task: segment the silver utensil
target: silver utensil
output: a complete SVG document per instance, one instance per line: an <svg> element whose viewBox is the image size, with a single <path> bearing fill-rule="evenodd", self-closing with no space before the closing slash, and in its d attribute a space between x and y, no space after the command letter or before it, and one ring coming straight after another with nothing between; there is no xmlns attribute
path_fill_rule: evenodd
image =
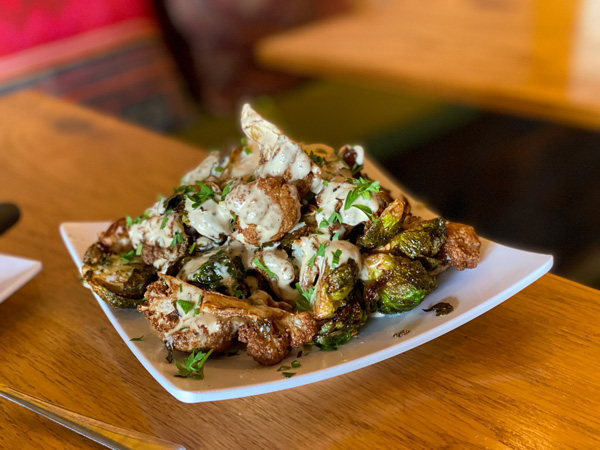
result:
<svg viewBox="0 0 600 450"><path fill-rule="evenodd" d="M94 441L116 450L129 449L158 450L186 450L183 446L145 434L119 427L87 417L36 398L0 383L0 396L16 403L32 411L50 419Z"/></svg>

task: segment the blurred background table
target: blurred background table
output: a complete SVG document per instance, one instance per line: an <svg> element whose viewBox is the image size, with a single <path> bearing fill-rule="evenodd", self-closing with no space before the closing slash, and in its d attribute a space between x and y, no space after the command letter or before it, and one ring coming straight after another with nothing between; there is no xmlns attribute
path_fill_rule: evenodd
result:
<svg viewBox="0 0 600 450"><path fill-rule="evenodd" d="M388 105L403 101L396 96L401 92L478 109L477 113L460 123L464 110L447 110L456 125L440 131L439 123L447 120L432 114L415 123L398 122L397 134L385 134L368 142L382 164L389 168L409 187L447 217L472 223L487 237L534 250L555 254L555 273L600 288L600 216L597 205L600 194L600 33L600 2L589 0L550 2L539 0L423 1L413 0L357 1L357 8L351 13L310 24L267 37L257 44L255 55L264 66L289 73L374 87L389 95ZM357 102L352 110L367 121L379 111ZM405 146L416 130L429 130L429 138ZM342 118L352 106L352 93L339 107Z"/></svg>
<svg viewBox="0 0 600 450"><path fill-rule="evenodd" d="M560 2L505 0L455 1L382 0L362 2L363 6L351 14L315 23L266 38L257 46L256 55L264 65L290 73L371 83L382 86L408 88L454 101L503 112L553 120L600 129L600 29L597 25L600 15L600 6L597 1L573 0Z"/></svg>
<svg viewBox="0 0 600 450"><path fill-rule="evenodd" d="M79 275L59 235L59 224L68 221L98 221L138 214L155 201L157 193L168 193L184 173L206 155L202 151L70 104L27 92L0 99L0 200L18 203L22 213L21 221L0 238L0 252L42 260L42 272L0 305L0 380L7 385L92 417L196 448L459 448L600 448L600 339L597 322L600 312L600 292L553 275L547 275L486 314L437 339L398 356L342 376L286 391L213 403L181 404L162 389L137 361L111 325L90 292L81 285ZM27 449L104 448L9 401L0 400L0 447ZM204 371L210 377L210 363Z"/></svg>

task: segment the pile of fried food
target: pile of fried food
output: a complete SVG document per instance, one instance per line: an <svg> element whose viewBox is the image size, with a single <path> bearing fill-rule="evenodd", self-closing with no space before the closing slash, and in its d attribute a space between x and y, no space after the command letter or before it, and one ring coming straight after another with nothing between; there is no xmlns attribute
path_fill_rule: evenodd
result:
<svg viewBox="0 0 600 450"><path fill-rule="evenodd" d="M362 173L365 151L359 146L344 146L338 151L321 144L304 145L291 140L247 105L242 110L242 129L246 136L230 154L211 153L199 166L185 175L171 197L163 198L137 218L118 219L85 253L82 273L85 283L101 298L116 308L136 308L142 312L169 349L223 352L235 341L245 343L248 354L261 364L273 366L285 358L292 348L311 344L327 350L336 349L356 335L372 313L394 314L412 310L436 287L436 275L452 266L459 270L477 267L481 243L471 227L437 218L427 220L413 215L407 198L392 199L388 191Z"/></svg>

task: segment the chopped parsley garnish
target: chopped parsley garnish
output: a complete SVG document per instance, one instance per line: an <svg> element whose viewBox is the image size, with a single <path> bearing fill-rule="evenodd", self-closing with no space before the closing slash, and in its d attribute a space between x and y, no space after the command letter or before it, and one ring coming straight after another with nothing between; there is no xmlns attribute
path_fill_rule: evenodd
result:
<svg viewBox="0 0 600 450"><path fill-rule="evenodd" d="M252 152L249 147L245 146L243 149L243 150L246 155L250 155Z"/></svg>
<svg viewBox="0 0 600 450"><path fill-rule="evenodd" d="M222 192L221 197L222 200L229 194L231 187L234 182L233 180L226 185Z"/></svg>
<svg viewBox="0 0 600 450"><path fill-rule="evenodd" d="M336 266L339 264L339 260L342 253L343 252L339 249L332 253L333 258L332 259L332 266Z"/></svg>
<svg viewBox="0 0 600 450"><path fill-rule="evenodd" d="M281 371L288 370L292 368L291 366L283 365L281 365L277 370L277 371Z"/></svg>
<svg viewBox="0 0 600 450"><path fill-rule="evenodd" d="M205 202L210 199L214 199L215 192L208 186L200 181L196 181L196 184L200 186L200 192L195 192L197 193L187 195L187 197L192 203L192 208L195 209L202 205Z"/></svg>
<svg viewBox="0 0 600 450"><path fill-rule="evenodd" d="M301 367L301 363L299 361L295 360L291 363L291 367L293 368L297 368Z"/></svg>
<svg viewBox="0 0 600 450"><path fill-rule="evenodd" d="M327 245L326 243L321 243L317 251L316 255L320 257L323 257L325 253L325 249Z"/></svg>
<svg viewBox="0 0 600 450"><path fill-rule="evenodd" d="M366 206L362 205L352 205L352 207L354 207L360 210L367 216L370 221L373 221L373 217L371 209Z"/></svg>
<svg viewBox="0 0 600 450"><path fill-rule="evenodd" d="M333 235L332 240L333 241L335 241L339 239L339 234L341 233L337 232Z"/></svg>
<svg viewBox="0 0 600 450"><path fill-rule="evenodd" d="M323 186L327 186L329 183L330 182L326 180L322 180L322 182Z"/></svg>
<svg viewBox="0 0 600 450"><path fill-rule="evenodd" d="M265 272L272 280L276 280L277 278L276 274L274 273L258 260L258 258L254 258L253 263L255 266Z"/></svg>
<svg viewBox="0 0 600 450"><path fill-rule="evenodd" d="M246 138L244 137L243 136L240 140L240 142L242 146L246 146L247 144L248 143Z"/></svg>
<svg viewBox="0 0 600 450"><path fill-rule="evenodd" d="M134 338L131 338L130 341L142 341L144 339L144 335L142 335L142 336Z"/></svg>
<svg viewBox="0 0 600 450"><path fill-rule="evenodd" d="M231 229L232 230L234 229L237 219L237 214L235 213L231 213L232 218Z"/></svg>
<svg viewBox="0 0 600 450"><path fill-rule="evenodd" d="M184 359L184 366L176 360L174 361L179 373L174 376L178 377L200 379L204 379L204 364L213 351L212 349L205 353L201 352L195 348L188 357Z"/></svg>
<svg viewBox="0 0 600 450"><path fill-rule="evenodd" d="M196 246L196 242L193 242L190 248L188 253L191 255L194 251Z"/></svg>
<svg viewBox="0 0 600 450"><path fill-rule="evenodd" d="M324 158L323 157L316 154L311 150L308 154L307 152L307 154L312 161L317 165L320 166L324 163L326 162Z"/></svg>
<svg viewBox="0 0 600 450"><path fill-rule="evenodd" d="M142 252L143 244L140 242L137 247L135 253L138 256L140 256Z"/></svg>
<svg viewBox="0 0 600 450"><path fill-rule="evenodd" d="M180 282L179 287L179 292L183 292L183 286Z"/></svg>
<svg viewBox="0 0 600 450"><path fill-rule="evenodd" d="M121 253L120 256L121 260L126 263L130 263L133 259L135 255L135 250L132 249L131 251L125 253Z"/></svg>
<svg viewBox="0 0 600 450"><path fill-rule="evenodd" d="M174 236L172 241L170 244L171 247L173 247L179 244L184 242L184 240L179 231L175 231L174 234Z"/></svg>
<svg viewBox="0 0 600 450"><path fill-rule="evenodd" d="M299 283L296 283L296 288L300 294L302 296L296 300L296 310L300 312L306 311L310 311L311 309L310 301L313 295L314 291L314 287L310 286L305 292L302 288Z"/></svg>
<svg viewBox="0 0 600 450"><path fill-rule="evenodd" d="M196 302L185 300L179 299L178 298L177 303L181 308L183 310L184 314L186 314L196 306Z"/></svg>
<svg viewBox="0 0 600 450"><path fill-rule="evenodd" d="M320 223L319 224L319 228L325 228L329 227L329 223L326 219L322 219Z"/></svg>
<svg viewBox="0 0 600 450"><path fill-rule="evenodd" d="M365 179L361 177L358 179L348 179L346 180L357 186L357 187L349 192L346 198L344 205L344 210L347 210L351 208L356 200L360 197L364 198L366 200L370 200L370 193L376 193L380 192L380 188L379 181L373 181Z"/></svg>
<svg viewBox="0 0 600 450"><path fill-rule="evenodd" d="M165 211L163 219L161 223L160 229L164 229L168 222L169 216L169 214L173 211L172 208L170 208Z"/></svg>
<svg viewBox="0 0 600 450"><path fill-rule="evenodd" d="M308 266L311 268L313 268L316 257L316 254L313 254L311 258L310 258L308 262Z"/></svg>
<svg viewBox="0 0 600 450"><path fill-rule="evenodd" d="M328 220L329 223L332 224L337 220L341 225L342 221L342 217L341 215L338 211L334 211L331 215Z"/></svg>
<svg viewBox="0 0 600 450"><path fill-rule="evenodd" d="M215 172L219 172L219 173L224 171L224 168L219 167L215 167L214 170Z"/></svg>
<svg viewBox="0 0 600 450"><path fill-rule="evenodd" d="M297 373L287 372L282 372L282 375L286 378L290 378L296 374Z"/></svg>
<svg viewBox="0 0 600 450"><path fill-rule="evenodd" d="M352 175L356 175L358 173L362 171L363 167L362 165L359 165L355 163L352 167L351 169L351 173Z"/></svg>

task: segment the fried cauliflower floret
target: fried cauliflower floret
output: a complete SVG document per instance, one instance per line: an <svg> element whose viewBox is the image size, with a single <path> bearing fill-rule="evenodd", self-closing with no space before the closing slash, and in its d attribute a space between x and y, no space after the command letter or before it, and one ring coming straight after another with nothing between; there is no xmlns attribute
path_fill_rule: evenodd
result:
<svg viewBox="0 0 600 450"><path fill-rule="evenodd" d="M212 348L219 352L225 350L236 337L242 342L247 343L248 354L261 364L269 365L276 364L286 357L292 347L301 346L311 341L317 330L317 326L310 312L291 313L281 309L260 304L252 304L244 300L201 289L168 275L161 275L161 279L149 286L146 295L147 301L137 309L145 315L162 339L172 344L173 348L184 351L190 351L195 348L205 351Z"/></svg>
<svg viewBox="0 0 600 450"><path fill-rule="evenodd" d="M445 242L440 249L439 256L443 263L453 267L460 271L477 267L480 257L481 243L473 227L462 224L450 222L446 222L446 229L447 237Z"/></svg>
<svg viewBox="0 0 600 450"><path fill-rule="evenodd" d="M98 237L98 243L102 245L108 252L118 254L127 252L133 249L127 226L126 218L121 218L111 224L109 228L105 231L100 233Z"/></svg>
<svg viewBox="0 0 600 450"><path fill-rule="evenodd" d="M300 200L296 186L284 182L279 178L267 177L248 182L241 182L234 185L225 200L225 205L236 218L234 237L243 242L257 246L267 242L279 240L296 224L300 217Z"/></svg>
<svg viewBox="0 0 600 450"><path fill-rule="evenodd" d="M242 109L242 128L247 137L258 144L260 151L260 163L255 172L256 177L282 177L284 181L296 185L302 196L309 191L317 192L321 185L321 170L304 151L300 145L284 135L276 126L262 118L247 103Z"/></svg>

